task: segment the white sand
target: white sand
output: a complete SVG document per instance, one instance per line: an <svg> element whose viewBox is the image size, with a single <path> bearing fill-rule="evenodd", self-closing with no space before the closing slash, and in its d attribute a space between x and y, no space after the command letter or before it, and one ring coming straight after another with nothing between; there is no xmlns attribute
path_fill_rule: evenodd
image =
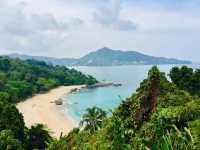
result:
<svg viewBox="0 0 200 150"><path fill-rule="evenodd" d="M51 131L53 136L57 138L60 136L61 132L65 135L66 134L72 129L78 125L69 115L65 114L63 114L60 108L62 106L59 106L52 102L59 99L60 98L65 94L69 94L72 90L76 88L80 89L85 86L83 85L79 86L62 86L43 94L38 94L30 98L23 102L17 103L17 107L22 114L23 114L25 123L27 127L31 127L33 125L40 123L45 124L50 131Z"/></svg>

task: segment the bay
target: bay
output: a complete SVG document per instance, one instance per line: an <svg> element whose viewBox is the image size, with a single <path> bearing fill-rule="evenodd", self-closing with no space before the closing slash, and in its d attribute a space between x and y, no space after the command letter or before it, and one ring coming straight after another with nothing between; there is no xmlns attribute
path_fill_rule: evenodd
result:
<svg viewBox="0 0 200 150"><path fill-rule="evenodd" d="M139 86L140 82L147 77L148 71L152 66L153 65L136 65L132 66L122 66L100 67L73 67L76 69L86 74L88 74L92 75L100 81L107 82L121 83L123 85L119 87L107 87L92 89L84 89L78 92L67 95L64 98L64 103L63 107L64 111L65 112L72 116L75 120L80 121L81 117L84 113L87 108L95 106L99 107L107 111L108 111L117 107L121 102L121 101L130 96L134 93ZM168 75L171 68L178 65L158 65L159 69L167 75ZM188 65L193 68L197 68L200 66L198 65Z"/></svg>

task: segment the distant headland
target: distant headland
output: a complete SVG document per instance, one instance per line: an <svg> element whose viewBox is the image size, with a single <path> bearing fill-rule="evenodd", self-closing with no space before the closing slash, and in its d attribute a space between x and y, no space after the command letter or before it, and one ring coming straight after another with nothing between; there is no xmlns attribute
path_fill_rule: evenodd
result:
<svg viewBox="0 0 200 150"><path fill-rule="evenodd" d="M182 60L172 58L158 57L146 55L136 51L129 51L115 50L105 47L104 47L88 54L82 57L77 59L73 58L58 58L39 56L33 56L17 54L11 54L7 56L14 58L19 58L23 60L32 59L38 60L40 61L44 61L51 64L56 65L77 66L110 66L131 65L150 65L171 64L192 64L192 61Z"/></svg>

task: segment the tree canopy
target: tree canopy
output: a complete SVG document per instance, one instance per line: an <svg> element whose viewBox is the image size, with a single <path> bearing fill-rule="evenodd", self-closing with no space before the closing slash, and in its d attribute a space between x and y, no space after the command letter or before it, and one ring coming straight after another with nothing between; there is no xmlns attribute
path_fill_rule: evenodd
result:
<svg viewBox="0 0 200 150"><path fill-rule="evenodd" d="M22 114L16 109L15 103L19 102L32 95L36 93L47 91L57 86L62 85L66 85L93 84L99 82L91 76L82 74L82 73L73 69L69 69L63 66L55 66L49 65L43 62L32 60L23 61L18 59L11 59L7 57L0 57L0 150L29 150L38 149L42 150L48 148L48 143L52 142L52 138L48 130L41 124L33 126L29 129L25 126L24 120Z"/></svg>
<svg viewBox="0 0 200 150"><path fill-rule="evenodd" d="M61 85L84 84L92 84L98 81L90 76L82 74L81 72L61 66L52 66L45 63L32 60L23 61L16 59L10 59L6 57L0 57L0 149L5 150L31 150L36 149L43 150L43 149L52 150L127 150L200 150L200 144L200 70L191 68L184 66L180 68L176 67L172 68L169 75L172 81L169 81L164 73L160 71L155 65L149 70L148 77L142 81L136 92L129 97L122 101L120 105L107 116L105 111L96 107L88 108L82 118L82 126L75 128L67 135L61 136L60 139L54 139L50 136L50 132L41 124L33 126L29 129L25 125L22 114L18 111L14 104L35 93L46 91L54 87Z"/></svg>
<svg viewBox="0 0 200 150"><path fill-rule="evenodd" d="M113 112L111 116L104 118L102 126L93 132L89 132L87 127L82 130L78 129L74 130L67 136L60 139L55 142L51 143L49 149L52 150L59 146L59 150L65 150L66 148L76 150L116 150L156 150L196 150L200 149L200 132L199 128L200 122L200 99L193 93L186 89L181 88L172 82L168 81L164 73L160 72L156 66L153 66L150 70L147 78L141 82L140 86L133 95L122 102ZM191 69L186 69L187 78L192 74L199 71L191 71ZM184 80L185 77L180 77L176 80ZM87 119L85 120L90 120L91 117L82 117ZM90 116L88 112L83 116ZM95 115L94 111L92 114Z"/></svg>
<svg viewBox="0 0 200 150"><path fill-rule="evenodd" d="M69 69L63 66L53 66L40 61L30 60L22 61L18 59L11 59L7 57L0 57L0 100L2 101L6 101L10 103L15 103L25 99L26 98L33 95L33 94L44 91L47 91L57 86L62 85L72 85L89 84L93 84L98 82L96 79L89 75L85 75L82 73L74 69Z"/></svg>
<svg viewBox="0 0 200 150"><path fill-rule="evenodd" d="M173 83L176 84L177 87L183 90L185 90L191 93L191 94L196 95L200 97L200 69L197 69L195 70L186 66L181 66L183 67L176 67L172 68L169 75Z"/></svg>

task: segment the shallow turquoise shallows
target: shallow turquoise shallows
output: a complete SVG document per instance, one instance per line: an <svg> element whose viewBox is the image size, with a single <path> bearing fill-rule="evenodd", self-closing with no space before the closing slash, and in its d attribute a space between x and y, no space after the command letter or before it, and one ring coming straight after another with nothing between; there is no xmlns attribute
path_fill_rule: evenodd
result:
<svg viewBox="0 0 200 150"><path fill-rule="evenodd" d="M92 75L95 77L100 81L119 83L123 84L122 85L121 87L108 87L93 89L84 89L79 92L68 95L64 97L64 103L63 108L66 113L68 113L74 118L78 121L80 121L81 117L85 111L88 107L96 106L108 111L115 108L120 104L122 100L134 93L136 89L139 85L142 80L146 78L148 71L152 66L150 65L142 65L138 66L128 66L106 67L75 67L75 70L76 69L83 72L84 73ZM170 70L174 65L160 65L158 66L161 71L166 73L166 75L168 74ZM190 67L195 68L199 67L196 65L190 65Z"/></svg>

